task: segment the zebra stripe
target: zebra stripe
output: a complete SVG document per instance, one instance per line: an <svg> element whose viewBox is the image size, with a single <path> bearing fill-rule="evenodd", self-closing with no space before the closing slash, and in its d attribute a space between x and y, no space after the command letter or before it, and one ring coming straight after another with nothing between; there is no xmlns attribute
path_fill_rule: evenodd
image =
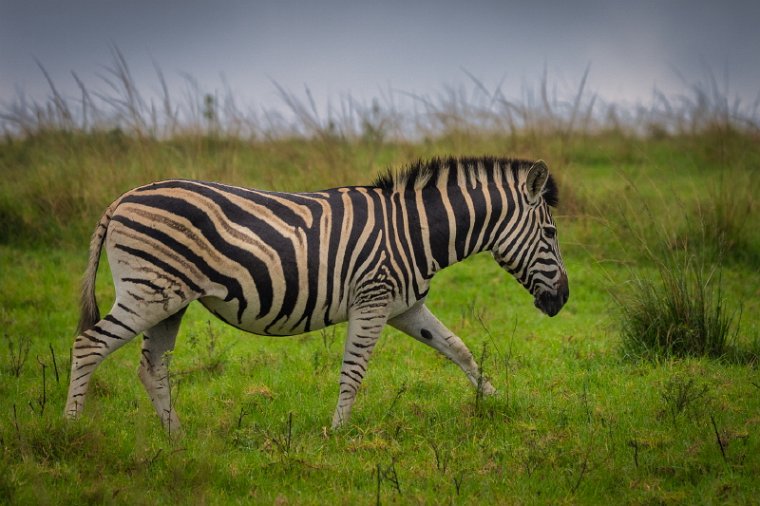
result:
<svg viewBox="0 0 760 506"><path fill-rule="evenodd" d="M72 354L72 373L66 412L69 417L80 414L92 372L106 356L139 333L145 334L139 375L167 429L179 429L177 416L168 396L168 351L172 351L182 315L188 304L197 299L216 316L235 327L258 334L293 335L345 321L349 322L333 427L346 423L372 351L386 322L435 349L459 365L474 385L491 394L495 389L481 375L466 345L431 314L425 304L431 278L440 270L478 252L487 251L535 297L535 305L552 317L568 299L568 284L549 207L557 205L557 188L543 162L486 158L451 159L421 162L397 173L388 172L369 186L342 187L311 193L277 193L202 181L170 180L148 184L125 193L107 208L93 236L81 300L82 315ZM94 296L94 281L102 248L109 258L116 296L110 312L101 320Z"/></svg>

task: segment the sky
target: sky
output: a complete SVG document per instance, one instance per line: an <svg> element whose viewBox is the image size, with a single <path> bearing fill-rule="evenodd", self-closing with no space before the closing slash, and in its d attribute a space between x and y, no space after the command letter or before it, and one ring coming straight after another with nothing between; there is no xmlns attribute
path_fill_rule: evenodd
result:
<svg viewBox="0 0 760 506"><path fill-rule="evenodd" d="M0 103L8 103L21 93L42 100L51 93L36 62L41 62L63 95L77 97L73 71L91 88L104 88L102 77L112 64L114 46L124 54L139 87L151 92L159 89L155 66L159 67L179 94L188 74L206 91L228 88L239 102L251 107L275 108L283 103L273 82L297 94L308 88L319 103L347 94L363 100L392 91L427 96L440 92L446 86L472 85L469 74L491 89L499 86L508 98L520 96L525 87L537 86L544 72L561 93L572 95L589 67L587 88L605 100L631 104L650 102L655 88L669 95L685 93L689 84L704 82L711 73L723 91L749 105L760 97L760 1L647 0L489 1L339 0L209 1L187 0L0 0Z"/></svg>

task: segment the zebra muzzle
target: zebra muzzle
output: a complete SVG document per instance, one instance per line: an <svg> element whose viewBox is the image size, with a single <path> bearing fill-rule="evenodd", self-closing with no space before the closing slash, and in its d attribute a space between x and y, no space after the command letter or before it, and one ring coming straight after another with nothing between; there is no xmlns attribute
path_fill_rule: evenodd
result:
<svg viewBox="0 0 760 506"><path fill-rule="evenodd" d="M562 273L559 281L554 291L543 291L536 295L534 301L534 305L548 316L552 317L558 314L569 298L569 292L568 279L566 274Z"/></svg>

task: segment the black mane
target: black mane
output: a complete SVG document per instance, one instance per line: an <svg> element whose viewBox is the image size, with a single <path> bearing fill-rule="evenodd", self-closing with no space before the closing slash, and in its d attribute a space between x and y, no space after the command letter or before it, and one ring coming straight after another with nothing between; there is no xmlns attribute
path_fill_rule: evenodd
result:
<svg viewBox="0 0 760 506"><path fill-rule="evenodd" d="M460 158L450 157L445 159L435 158L428 161L419 160L415 163L396 171L390 168L381 174L373 181L372 186L388 191L395 191L400 192L422 188L435 184L441 171L449 168L449 184L455 183L460 170L464 171L471 177L477 177L483 174L489 180L493 179L495 170L511 171L514 180L518 180L520 172L526 172L534 165L534 161L518 159L489 157L470 157ZM557 184L550 173L544 189L543 196L549 206L557 207L559 201ZM479 171L479 167L483 167L484 171ZM485 183L488 181L479 181Z"/></svg>

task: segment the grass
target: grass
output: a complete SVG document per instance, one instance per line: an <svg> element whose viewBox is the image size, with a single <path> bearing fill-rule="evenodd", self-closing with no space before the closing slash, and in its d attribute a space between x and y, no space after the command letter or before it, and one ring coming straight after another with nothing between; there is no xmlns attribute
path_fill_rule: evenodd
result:
<svg viewBox="0 0 760 506"><path fill-rule="evenodd" d="M658 188L658 198L653 201L644 196L642 189L637 188L612 214L616 222L610 227L627 251L627 258L640 260L631 270L627 289L618 300L621 312L621 335L625 354L630 357L656 359L662 357L705 356L725 359L758 361L758 340L739 348L736 341L741 323L741 300L736 307L727 307L722 274L727 264L756 265L757 255L760 251L758 238L749 231L754 225L749 217L757 201L757 181L751 177L751 171L734 168L720 170L716 179L705 190L697 191L685 201L686 192ZM692 210L675 219L673 215L675 206ZM654 266L653 270L641 270L641 262Z"/></svg>
<svg viewBox="0 0 760 506"><path fill-rule="evenodd" d="M212 321L202 308L191 306L173 360L175 401L188 434L178 442L167 439L135 375L140 345L135 341L107 360L96 374L85 417L72 424L60 419L65 400L66 372L57 382L52 372L53 352L61 372L65 370L75 314L76 268L83 263L76 251L26 251L3 247L4 272L12 273L4 287L5 326L10 335L31 335L31 351L17 379L3 361L2 399L3 485L10 503L47 502L224 502L228 501L338 503L374 502L379 485L381 502L490 502L496 500L601 502L613 496L629 502L674 501L693 502L702 496L745 502L754 496L758 468L757 371L752 367L695 359L636 364L621 359L618 340L603 314L613 308L600 277L570 246L567 254L578 298L552 321L538 314L518 285L505 279L487 255L441 273L431 291L431 308L466 340L479 358L486 347L484 367L501 392L496 397L479 399L456 367L401 334L390 330L378 345L350 427L335 434L326 430L335 400L343 329L293 338L268 338L245 335ZM103 299L108 300L108 280L97 287ZM30 282L40 287L29 293L20 288ZM41 363L47 366L44 387ZM40 320L41 308L51 317Z"/></svg>
<svg viewBox="0 0 760 506"><path fill-rule="evenodd" d="M499 93L476 82L488 100L471 102L464 117L451 113L418 138L400 139L388 126L394 111L361 109L367 135L355 135L339 120L333 127L290 95L309 136L231 135L225 113L212 113L217 131L175 131L167 137L127 129L42 128L28 122L25 135L8 135L0 145L0 325L0 503L256 504L457 503L750 503L756 500L760 470L760 378L756 359L760 334L760 278L758 274L756 170L760 163L756 129L732 127L733 121L715 113L696 128L673 111L645 136L621 127L591 128L596 117L582 87L558 131L547 126L554 108L512 107ZM336 399L345 325L292 338L254 337L223 325L195 304L187 311L172 360L173 399L187 432L181 440L167 438L138 379L139 337L107 359L95 374L84 416L73 423L62 420L80 277L86 263L88 238L102 209L121 192L150 180L175 176L208 179L278 190L303 190L369 182L379 170L429 156L494 153L545 159L560 181L559 236L570 277L571 301L556 318L547 318L533 308L531 298L485 254L446 270L434 279L428 303L435 314L465 340L498 391L495 397L479 397L457 367L416 342L389 328L376 348L349 427L335 432L327 430ZM649 284L659 276L686 284L683 301L699 303L699 289L719 285L723 317L737 315L730 344L738 351L721 359L653 352L651 361L626 357L619 304L635 279ZM653 260L686 244L710 273L723 258L720 279L690 281ZM96 292L103 308L111 304L112 292L107 266L102 264ZM419 120L432 121L456 95L448 95ZM717 254L709 251L715 237L728 238Z"/></svg>
<svg viewBox="0 0 760 506"><path fill-rule="evenodd" d="M434 280L429 302L434 312L467 342L500 392L493 398L478 398L456 367L396 331L388 330L376 349L349 428L334 433L326 430L335 401L344 327L294 338L269 338L245 335L212 319L201 307L190 307L172 360L174 399L187 433L180 442L167 439L135 374L140 349L136 339L98 369L84 418L69 424L62 420L79 279L85 263L88 226L62 228L75 215L53 217L63 225L39 224L42 239L13 235L0 247L3 338L0 388L1 490L7 502L156 503L174 502L353 503L382 502L604 502L613 496L624 502L748 502L754 497L760 463L758 380L756 362L663 357L650 363L624 359L614 298L634 272L647 279L657 267L635 251L636 237L609 233L609 227L635 222L645 230L649 214L633 213L625 220L605 222L599 212L614 195L639 195L652 207L669 205L657 196L673 180L690 179L696 189L715 180L715 174L680 158L677 141L671 151L656 142L638 141L636 158L621 169L637 176L638 194L602 163L583 160L558 169L586 213L558 214L560 238L571 278L571 302L554 320L534 310L529 296L484 254L445 271ZM313 153L312 169L322 172L322 141L279 141L274 145L235 143L223 147L177 141L150 142L141 149L112 155L113 166L141 167L139 160L177 158L163 170L176 172L185 160L198 169L228 158L229 179L270 187L298 187L293 162ZM747 258L724 265L722 285L727 308L744 307L737 343L750 346L760 329L757 265ZM379 157L392 160L448 150L446 139L431 147L386 143ZM107 149L86 136L66 151L95 169ZM98 298L105 307L112 296L106 265L98 279ZM696 203L705 195L676 183L671 190ZM31 163L20 180L40 181ZM77 209L91 224L100 210ZM368 181L360 167L347 180ZM80 166L65 158L54 162L62 167ZM659 173L665 164L673 167L671 179ZM22 366L18 365L25 345L30 346ZM281 170L265 172L265 162Z"/></svg>

